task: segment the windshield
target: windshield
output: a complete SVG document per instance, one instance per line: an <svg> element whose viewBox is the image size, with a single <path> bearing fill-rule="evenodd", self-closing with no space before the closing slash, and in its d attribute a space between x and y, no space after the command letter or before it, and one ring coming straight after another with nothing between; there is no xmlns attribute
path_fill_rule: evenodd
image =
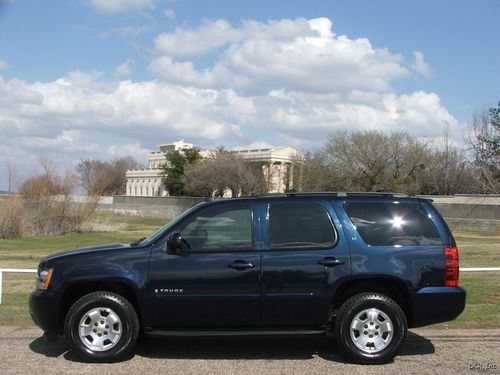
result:
<svg viewBox="0 0 500 375"><path fill-rule="evenodd" d="M200 203L196 205L185 211L175 218L154 232L152 234L136 243L136 245L144 246L151 244L164 234L168 230L175 225L194 210L200 205L205 203Z"/></svg>

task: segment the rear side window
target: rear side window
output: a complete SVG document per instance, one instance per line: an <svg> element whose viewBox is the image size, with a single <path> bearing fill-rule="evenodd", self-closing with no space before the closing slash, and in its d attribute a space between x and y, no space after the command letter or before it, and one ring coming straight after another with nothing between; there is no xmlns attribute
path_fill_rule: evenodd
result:
<svg viewBox="0 0 500 375"><path fill-rule="evenodd" d="M361 237L366 244L373 246L404 246L427 245L438 245L442 244L439 234L434 224L419 203L396 203L392 202L382 203L358 202L351 202L344 205L346 211Z"/></svg>
<svg viewBox="0 0 500 375"><path fill-rule="evenodd" d="M270 241L270 245L271 249L278 249L293 248L308 249L329 248L334 246L336 241L336 233L329 215L325 208L317 204L311 203L277 203L271 205L269 209Z"/></svg>

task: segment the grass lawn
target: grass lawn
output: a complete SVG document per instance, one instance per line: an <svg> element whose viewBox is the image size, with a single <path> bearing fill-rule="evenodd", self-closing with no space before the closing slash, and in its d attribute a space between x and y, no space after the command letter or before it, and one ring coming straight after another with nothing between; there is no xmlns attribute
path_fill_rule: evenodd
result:
<svg viewBox="0 0 500 375"><path fill-rule="evenodd" d="M60 250L105 243L132 241L150 233L166 223L169 219L136 217L100 214L96 214L92 223L97 232L73 234L62 236L30 237L12 240L0 240L0 268L36 268L40 259L46 255ZM435 325L442 328L463 328L500 327L500 272L475 273L460 273L460 285L467 289L467 303L465 311L456 321ZM27 303L29 294L34 288L35 274L3 274L3 302L0 306L0 325L32 326L33 324L29 315ZM461 267L500 267L500 233L456 232L455 237L459 247Z"/></svg>
<svg viewBox="0 0 500 375"><path fill-rule="evenodd" d="M10 240L0 240L0 268L37 268L40 259L48 254L63 250L106 243L129 242L136 240L151 233L169 221L169 219L155 218L148 218L102 214L95 214L91 226L99 231L56 236L28 237Z"/></svg>

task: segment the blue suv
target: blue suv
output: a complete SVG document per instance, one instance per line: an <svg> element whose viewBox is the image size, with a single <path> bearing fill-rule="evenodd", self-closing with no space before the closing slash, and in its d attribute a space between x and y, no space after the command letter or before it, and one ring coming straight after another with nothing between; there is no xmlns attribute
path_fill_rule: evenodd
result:
<svg viewBox="0 0 500 375"><path fill-rule="evenodd" d="M36 324L50 336L64 333L72 350L85 359L98 362L121 360L130 353L140 333L157 336L286 335L333 335L340 351L353 362L372 364L389 362L401 349L409 328L453 320L464 310L466 292L458 286L459 269L457 247L449 228L430 200L389 193L290 193L279 195L217 200L202 203L185 212L148 237L132 243L104 245L67 251L46 257L39 263L37 288L30 297L30 312Z"/></svg>

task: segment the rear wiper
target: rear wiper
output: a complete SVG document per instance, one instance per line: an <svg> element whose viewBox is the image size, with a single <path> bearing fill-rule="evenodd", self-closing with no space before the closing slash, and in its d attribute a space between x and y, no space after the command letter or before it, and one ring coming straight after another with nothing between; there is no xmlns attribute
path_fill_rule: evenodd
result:
<svg viewBox="0 0 500 375"><path fill-rule="evenodd" d="M145 239L147 238L145 237L143 237L141 238L136 241L130 243L131 246L135 246L137 245Z"/></svg>

